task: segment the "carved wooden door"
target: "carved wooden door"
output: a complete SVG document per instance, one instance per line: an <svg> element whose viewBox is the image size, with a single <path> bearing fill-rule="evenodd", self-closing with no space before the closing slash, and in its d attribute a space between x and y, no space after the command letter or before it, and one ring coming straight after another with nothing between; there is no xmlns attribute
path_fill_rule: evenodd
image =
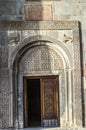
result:
<svg viewBox="0 0 86 130"><path fill-rule="evenodd" d="M59 85L58 80L59 82L58 78L60 78L55 76L49 77L45 76L43 77L28 77L24 78L24 86L23 91L24 89L24 96L23 94L24 100L24 127L30 127L30 125L33 126L44 126L46 127L59 126ZM35 118L36 116L36 121ZM33 118L34 120L32 120ZM38 122L37 120L38 118ZM33 121L35 120L35 122Z"/></svg>
<svg viewBox="0 0 86 130"><path fill-rule="evenodd" d="M42 112L43 124L43 126L48 126L46 127L51 126L59 126L59 98L58 100L59 96L59 90L58 81L58 77L49 77L45 78L42 78L42 90L41 88L42 92L42 110L43 108Z"/></svg>

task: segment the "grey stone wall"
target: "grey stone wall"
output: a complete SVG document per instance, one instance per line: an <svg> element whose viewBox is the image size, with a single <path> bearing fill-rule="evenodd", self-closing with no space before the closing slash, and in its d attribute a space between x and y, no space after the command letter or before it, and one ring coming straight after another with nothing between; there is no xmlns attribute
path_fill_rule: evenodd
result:
<svg viewBox="0 0 86 130"><path fill-rule="evenodd" d="M0 21L19 21L24 20L24 5L23 7L24 0L17 0L19 1L15 0L0 0Z"/></svg>
<svg viewBox="0 0 86 130"><path fill-rule="evenodd" d="M8 123L9 117L9 82L8 84L9 78L8 73L8 69L3 69L1 70L0 68L0 129L2 127L3 128L7 128L9 125L9 121Z"/></svg>
<svg viewBox="0 0 86 130"><path fill-rule="evenodd" d="M9 104L9 96L8 92L10 85L10 84L8 85L8 80L10 83L10 79L12 76L8 79L8 76L6 75L10 74L7 72L6 74L6 69L8 70L9 65L8 67L9 62L7 62L11 59L7 58L11 56L12 58L10 62L12 62L14 58L11 54L11 52L10 51L10 55L7 55L9 49L10 47L10 50L16 47L15 52L18 56L19 58L19 55L17 53L19 49L19 48L23 48L21 47L26 45L24 44L28 44L27 40L30 42L30 40L33 40L33 42L37 40L43 40L42 36L36 38L35 35L39 34L43 35L41 34L52 36L49 34L51 34L49 30L54 31L54 33L58 35L60 42L62 39L59 38L62 38L62 36L64 41L64 35L63 29L64 30L66 31L64 32L70 34L70 36L73 36L75 34L72 34L74 31L71 32L71 30L75 29L77 30L78 28L78 23L76 22L60 22L62 21L55 23L57 22L37 22L33 21L35 22L24 22L22 23L22 27L21 25L21 21L20 24L16 22L12 24L10 23L6 23L6 26L3 26L3 33L1 34L7 33L7 35L6 40L4 37L4 42L3 46L1 44L1 50L3 50L3 47L8 47L7 48L7 53L4 50L3 53L3 57L1 56L3 65L1 67L1 72L5 69L5 74L4 72L2 73L1 74L2 78L0 80L2 84L0 85L3 89L3 91L1 91L1 93L6 92L6 99L8 100L5 100L5 94L3 94L2 98L4 99L3 106L0 107L2 108L4 113L2 118L1 118L3 125L2 127L6 127L7 128L9 124L9 116L8 111L10 106L11 107ZM75 120L80 121L75 125L79 126L78 125L82 126L82 119L79 119L83 117L82 116L81 101L80 104L79 110L81 111L77 111L77 108L76 106L75 113L77 116L78 114L78 118L77 120L75 115ZM76 52L76 48L74 52L75 52L76 56L78 56L78 59L73 61L76 61L80 68L79 61L79 46L79 42L77 39L77 37L73 40L77 40L78 41L77 44L78 52ZM68 44L68 45L65 46L65 42L64 42L63 47L64 49L67 46L70 51L70 49L73 45L74 47L74 42L73 44L70 40ZM81 100L81 93L80 88L81 88L80 84L76 85L79 89L80 94L76 97ZM10 36L10 40L12 40L11 37L12 36L13 40L12 42L8 41ZM19 34L19 36L15 35L11 35L13 33ZM47 39L47 37L46 35L44 40L46 40L50 40L49 38ZM38 28L38 24L42 30L38 31L39 27ZM53 37L51 39L55 38L56 37L52 32ZM64 29L71 29L68 32ZM26 39L26 41L22 42L24 39L25 37ZM57 41L52 41L50 42L55 42L56 45ZM6 57L6 62L3 61ZM63 119L62 125L64 124L64 120ZM5 24L2 23L0 27ZM30 31L25 31L26 29L26 28ZM70 47L69 48L69 43L72 46ZM21 28L24 30L20 31L20 29ZM34 38L31 38L31 36L34 36ZM27 38L27 37L30 38L29 41ZM9 92L12 92L10 93L14 92L10 90ZM9 69L10 71L11 67L11 65ZM43 30L46 30L44 33ZM80 78L77 79L80 81ZM74 93L78 93L78 91L76 90L77 92ZM58 31L56 30L60 30L60 32ZM75 62L74 63L74 65L76 65ZM9 26L10 28L10 30L9 31ZM61 46L61 43L57 43L60 44ZM12 25L11 28L10 25L11 25ZM76 59L75 56L74 59ZM79 112L81 113L79 114L78 112ZM34 27L33 24L33 23L34 23ZM12 84L13 85L14 81ZM75 90L75 85L74 88ZM4 110L3 108L4 105ZM63 116L62 118L64 119ZM17 118L16 121L17 123ZM66 125L66 120L65 123ZM62 27L62 31L61 29ZM5 80L6 77L6 81ZM6 82L6 84L4 83ZM76 114L76 110L77 112ZM58 41L58 38L57 39ZM2 39L1 40L2 42ZM76 83L76 80L75 81Z"/></svg>
<svg viewBox="0 0 86 130"><path fill-rule="evenodd" d="M34 24L35 27L35 25L33 21L30 25L26 26L27 24L28 23L24 23L22 26L22 23L19 23L19 27L18 24L16 29L15 21L20 21L24 20L24 6L24 0L0 0L0 21L14 21L14 23L10 24L9 27L7 23L5 23L1 26L0 27L0 127L7 128L9 125L9 111L9 87L8 78L9 80L8 71L8 34L8 30L14 31L20 30L21 33L19 34L23 33L21 32L23 26L27 31L29 26L31 30ZM49 1L31 2L25 3L26 4L30 5L29 6L33 4L34 5L38 5L40 4L41 6L48 5L53 8L52 9L51 15L53 21L64 20L62 21L69 20L67 21L74 20L78 20L80 23L80 38L81 42L80 42L82 50L81 58L82 62L82 71L83 69L82 78L82 90L84 95L83 96L83 103L82 101L83 107L83 111L84 115L83 118L85 121L84 123L83 121L84 126L86 126L86 4L86 0L65 0L55 1L51 1L47 0ZM39 29L43 29L41 28L41 24L39 21L38 28ZM50 31L50 29L47 25L47 29L49 29ZM13 24L12 29L11 26L12 24ZM45 11L45 15L47 14ZM12 48L14 47L16 46L12 46ZM49 24L51 23L49 22L48 22ZM53 25L50 26L53 27ZM71 27L67 28L70 29L70 28ZM77 129L75 130L78 130L78 127ZM80 130L82 130L83 129L79 129ZM46 18L45 20L47 20ZM54 29L56 29L55 27ZM66 130L66 128L64 129ZM70 129L72 130L72 128ZM41 17L42 19L42 16ZM63 23L64 25L64 22Z"/></svg>

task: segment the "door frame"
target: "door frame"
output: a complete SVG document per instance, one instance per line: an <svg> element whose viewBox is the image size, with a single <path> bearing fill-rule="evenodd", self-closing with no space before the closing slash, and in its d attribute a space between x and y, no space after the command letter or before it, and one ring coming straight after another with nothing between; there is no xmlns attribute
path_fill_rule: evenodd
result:
<svg viewBox="0 0 86 130"><path fill-rule="evenodd" d="M60 110L59 105L60 107L59 102L59 75L53 75L55 76L51 75L53 76L24 76L23 79L23 109L24 107L23 111L24 123L24 128L28 128L28 104L27 99L28 101L27 96L27 81L26 83L27 79L39 79L40 81L40 92L41 96L40 94L41 102L41 126L42 128L43 124L42 122L44 118L44 89L43 80L41 80L46 78L47 79L51 78L54 79L56 78L58 81L57 80L58 86L58 90L56 94L54 96L55 99L57 99L56 103L57 102L57 106L55 102L54 106L55 108L55 112L58 117L58 122L60 127ZM56 87L55 85L55 91L56 89L57 85ZM58 115L57 113L58 110Z"/></svg>

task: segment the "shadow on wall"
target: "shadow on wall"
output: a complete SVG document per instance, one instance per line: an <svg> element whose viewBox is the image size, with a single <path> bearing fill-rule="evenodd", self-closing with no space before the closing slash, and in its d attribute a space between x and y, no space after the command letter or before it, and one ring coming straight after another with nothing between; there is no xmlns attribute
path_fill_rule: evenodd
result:
<svg viewBox="0 0 86 130"><path fill-rule="evenodd" d="M17 0L19 1L13 0L14 1L10 0L0 0L0 128L8 128L9 126L9 116L10 118L9 111L9 102L10 92L11 94L10 86L9 81L10 83L9 74L8 63L9 51L9 47L8 30L9 32L11 28L10 27L8 23L11 23L15 21L20 21L24 20L24 0ZM8 29L6 28L4 27L8 27ZM10 51L11 53L11 48Z"/></svg>
<svg viewBox="0 0 86 130"><path fill-rule="evenodd" d="M9 122L6 121L9 120L9 113L8 115L9 111L9 91L8 78L9 80L8 73L8 42L7 38L8 40L7 31L5 30L3 31L1 27L1 23L0 26L0 128L4 128L9 126Z"/></svg>
<svg viewBox="0 0 86 130"><path fill-rule="evenodd" d="M80 36L79 34L80 38L80 54L81 68L81 73L82 79L81 79L82 93L82 111L83 109L82 115L83 119L82 120L84 128L85 126L85 104L84 106L85 101L85 97L84 92L85 94L84 90L85 92L84 87L83 77L84 73L83 68L84 68L84 64L83 51L84 53L83 47L82 34L82 27L80 21L79 23L79 30Z"/></svg>
<svg viewBox="0 0 86 130"><path fill-rule="evenodd" d="M0 21L23 21L24 19L24 0L17 0L19 1L13 0L0 0Z"/></svg>

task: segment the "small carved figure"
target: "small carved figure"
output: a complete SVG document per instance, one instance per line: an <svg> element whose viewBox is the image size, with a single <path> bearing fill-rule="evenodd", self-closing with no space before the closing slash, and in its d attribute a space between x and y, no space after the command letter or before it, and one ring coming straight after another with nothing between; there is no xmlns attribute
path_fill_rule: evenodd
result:
<svg viewBox="0 0 86 130"><path fill-rule="evenodd" d="M18 33L16 34L12 34L9 39L9 44L18 44L18 43L20 40L20 34Z"/></svg>
<svg viewBox="0 0 86 130"><path fill-rule="evenodd" d="M70 36L69 38L65 33L64 35L64 41L62 42L68 43L66 42L71 42L72 44L73 40Z"/></svg>

